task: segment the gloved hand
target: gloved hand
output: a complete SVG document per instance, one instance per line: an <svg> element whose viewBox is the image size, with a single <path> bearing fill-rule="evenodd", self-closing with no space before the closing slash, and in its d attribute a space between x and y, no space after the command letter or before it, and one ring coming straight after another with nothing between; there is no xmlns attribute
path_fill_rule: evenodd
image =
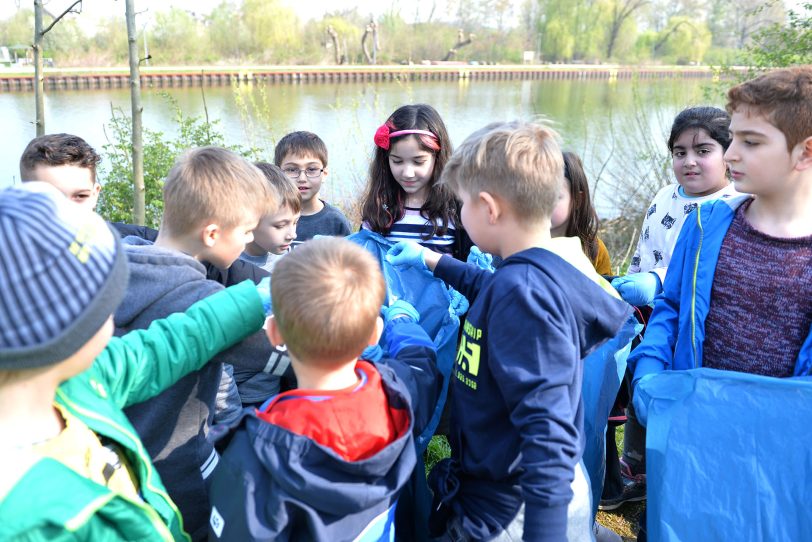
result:
<svg viewBox="0 0 812 542"><path fill-rule="evenodd" d="M401 267L413 267L419 270L432 274L425 262L424 253L426 249L417 243L410 241L403 241L397 243L389 249L385 257L388 262L394 266Z"/></svg>
<svg viewBox="0 0 812 542"><path fill-rule="evenodd" d="M375 344L366 347L359 358L367 361L376 362L383 358L383 350L379 344Z"/></svg>
<svg viewBox="0 0 812 542"><path fill-rule="evenodd" d="M416 323L419 322L420 315L413 305L402 299L398 299L387 307L383 307L381 313L386 324L398 317L407 317L411 321Z"/></svg>
<svg viewBox="0 0 812 542"><path fill-rule="evenodd" d="M651 397L641 389L640 384L645 382L657 376L657 373L645 375L634 383L632 396L635 416L639 422L643 427L647 427L648 407Z"/></svg>
<svg viewBox="0 0 812 542"><path fill-rule="evenodd" d="M271 315L272 313L271 285L270 281L270 277L265 277L256 285L256 289L261 299L266 316Z"/></svg>
<svg viewBox="0 0 812 542"><path fill-rule="evenodd" d="M635 306L640 306L647 305L653 302L654 298L662 291L662 285L659 276L652 272L642 272L615 278L611 284L618 292L623 299L628 303Z"/></svg>
<svg viewBox="0 0 812 542"><path fill-rule="evenodd" d="M465 296L459 292L453 289L450 289L450 308L457 316L461 316L467 312L469 308L469 302Z"/></svg>
<svg viewBox="0 0 812 542"><path fill-rule="evenodd" d="M493 268L493 255L486 253L482 252L476 245L473 245L470 250L467 260L468 263L472 263L480 267L485 268Z"/></svg>

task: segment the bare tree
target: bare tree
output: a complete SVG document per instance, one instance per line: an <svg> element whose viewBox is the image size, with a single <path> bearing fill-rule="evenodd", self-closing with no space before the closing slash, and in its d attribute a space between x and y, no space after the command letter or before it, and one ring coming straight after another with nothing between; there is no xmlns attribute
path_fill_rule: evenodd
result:
<svg viewBox="0 0 812 542"><path fill-rule="evenodd" d="M475 37L473 33L469 33L467 39L462 29L458 29L457 43L451 48L450 48L446 55L443 59L443 61L448 61L455 56L459 48L460 48L471 43Z"/></svg>
<svg viewBox="0 0 812 542"><path fill-rule="evenodd" d="M33 51L35 70L35 111L36 117L35 124L37 137L44 135L45 131L44 106L44 76L42 52L44 37L67 13L81 13L81 6L82 0L77 0L69 7L53 20L47 28L43 29L43 0L34 0L34 9L35 21ZM79 10L73 9L79 4Z"/></svg>
<svg viewBox="0 0 812 542"><path fill-rule="evenodd" d="M340 65L344 63L346 59L346 55L341 52L341 46L339 41L339 37L337 32L331 24L327 28L326 32L330 36L334 51L335 62Z"/></svg>
<svg viewBox="0 0 812 542"><path fill-rule="evenodd" d="M366 60L368 64L376 64L376 54L380 47L379 47L377 31L377 24L372 18L366 26L363 34L361 40L362 49ZM372 49L371 53L366 40L371 36L372 40Z"/></svg>
<svg viewBox="0 0 812 542"><path fill-rule="evenodd" d="M125 10L128 41L130 73L131 104L132 118L132 153L134 202L133 203L133 219L136 224L145 224L146 218L144 172L143 168L144 156L142 136L143 129L142 124L142 113L140 77L137 36L135 21L134 0L125 0Z"/></svg>
<svg viewBox="0 0 812 542"><path fill-rule="evenodd" d="M620 31L625 21L636 11L648 3L648 0L615 0L612 5L611 21L607 45L607 59L612 58Z"/></svg>

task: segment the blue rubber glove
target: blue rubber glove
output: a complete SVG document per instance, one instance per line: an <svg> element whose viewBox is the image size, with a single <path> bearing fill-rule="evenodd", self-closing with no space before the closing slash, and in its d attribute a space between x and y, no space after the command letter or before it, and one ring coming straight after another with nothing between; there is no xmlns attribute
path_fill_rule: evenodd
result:
<svg viewBox="0 0 812 542"><path fill-rule="evenodd" d="M465 314L469 309L469 302L465 296L459 292L451 288L450 292L450 309L458 316Z"/></svg>
<svg viewBox="0 0 812 542"><path fill-rule="evenodd" d="M265 277L256 285L256 289L261 299L266 316L272 314L272 309L271 288L270 277Z"/></svg>
<svg viewBox="0 0 812 542"><path fill-rule="evenodd" d="M397 243L389 249L385 257L388 262L394 266L399 267L412 267L430 274L431 272L427 266L423 255L426 249L417 243L410 241L403 241Z"/></svg>
<svg viewBox="0 0 812 542"><path fill-rule="evenodd" d="M652 272L642 272L615 278L611 284L618 292L623 299L628 303L635 306L641 306L651 304L656 296L662 291L662 285L659 276Z"/></svg>
<svg viewBox="0 0 812 542"><path fill-rule="evenodd" d="M411 304L404 300L398 299L389 306L387 307L383 307L381 313L383 317L385 325L387 325L394 319L398 317L406 317L410 319L410 321L417 323L420 317L419 312Z"/></svg>
<svg viewBox="0 0 812 542"><path fill-rule="evenodd" d="M361 354L360 359L373 362L378 362L383 356L383 350L379 344L374 344L376 345L367 346Z"/></svg>
<svg viewBox="0 0 812 542"><path fill-rule="evenodd" d="M475 245L471 247L467 261L467 263L471 263L476 265L481 268L493 270L493 255L483 252Z"/></svg>

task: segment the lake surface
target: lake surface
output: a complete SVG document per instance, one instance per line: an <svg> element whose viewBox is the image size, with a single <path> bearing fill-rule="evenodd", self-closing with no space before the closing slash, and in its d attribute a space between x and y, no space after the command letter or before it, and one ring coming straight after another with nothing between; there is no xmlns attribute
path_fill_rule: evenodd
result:
<svg viewBox="0 0 812 542"><path fill-rule="evenodd" d="M314 84L273 84L256 86L167 89L143 89L144 127L174 135L176 131L173 108L166 94L172 97L186 115L204 115L204 98L210 120L217 120L227 142L260 148L271 162L275 142L291 130L310 130L320 135L328 146L330 175L324 189L325 198L345 202L358 196L363 187L375 129L401 104L422 102L432 104L445 119L453 144L460 144L471 132L492 121L543 117L550 120L561 135L564 146L582 155L588 175L596 175L609 155L614 157L609 166L617 171L625 167L618 155L633 156L641 138L650 138L665 152L665 141L672 117L686 106L701 104L704 81L695 79L667 79L613 82L604 80L521 81L397 82ZM99 151L108 142L105 129L114 107L130 113L129 89L48 92L46 96L46 133L68 132L80 135ZM0 188L19 181L18 163L21 152L34 135L34 93L0 93L0 117L3 121L0 150ZM595 195L596 206L603 217L614 213L606 189L599 186Z"/></svg>

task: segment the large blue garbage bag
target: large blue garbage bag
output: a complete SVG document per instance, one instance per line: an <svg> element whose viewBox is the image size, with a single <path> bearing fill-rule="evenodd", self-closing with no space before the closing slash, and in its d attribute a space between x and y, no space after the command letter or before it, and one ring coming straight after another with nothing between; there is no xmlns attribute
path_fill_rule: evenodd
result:
<svg viewBox="0 0 812 542"><path fill-rule="evenodd" d="M582 387L582 398L584 405L584 428L585 446L582 460L589 480L592 497L592 515L595 516L603 488L605 468L605 446L608 417L615 400L626 369L626 360L630 351L632 339L642 331L643 325L638 322L634 316L630 316L615 337L603 344L584 359L584 369ZM475 245L470 252L468 262L488 270L494 271L492 255L481 252Z"/></svg>
<svg viewBox="0 0 812 542"><path fill-rule="evenodd" d="M592 512L594 518L602 493L606 463L605 452L608 417L613 406L626 369L626 361L630 351L632 339L641 332L643 327L634 316L630 316L615 337L603 344L584 359L584 369L582 387L582 398L584 406L584 431L585 445L583 455L583 460L590 483L592 498Z"/></svg>
<svg viewBox="0 0 812 542"><path fill-rule="evenodd" d="M648 539L652 541L809 541L812 531L812 449L812 381L807 377L779 379L741 373L702 368L682 371L668 371L640 381L636 391L635 405L644 404L647 411L647 515Z"/></svg>
<svg viewBox="0 0 812 542"><path fill-rule="evenodd" d="M460 307L460 296L452 297L452 291L440 279L436 279L417 269L394 268L384 257L393 244L377 233L366 230L362 230L346 238L364 247L377 257L381 265L387 288L387 305L396 299L402 299L412 304L421 315L420 324L432 340L437 348L437 367L444 377L444 382L440 398L428 426L417 439L418 450L422 453L427 447L440 419L446 400L449 379L455 358L459 325L459 310L466 310Z"/></svg>

